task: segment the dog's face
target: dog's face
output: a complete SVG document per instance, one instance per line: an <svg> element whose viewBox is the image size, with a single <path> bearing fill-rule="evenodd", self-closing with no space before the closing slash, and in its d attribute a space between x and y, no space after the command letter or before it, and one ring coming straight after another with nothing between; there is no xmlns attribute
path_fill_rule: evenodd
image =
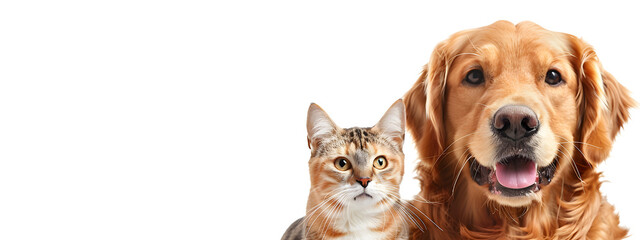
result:
<svg viewBox="0 0 640 240"><path fill-rule="evenodd" d="M451 64L446 85L445 125L448 139L457 156L471 166L471 177L486 189L488 196L506 205L523 205L540 196L540 190L552 180L559 163L571 161L575 130L578 123L577 84L576 73L571 63L572 51L561 37L542 29L533 27L517 29L509 25L505 28L491 28L481 31L467 33L451 40L453 45L461 44L460 53Z"/></svg>
<svg viewBox="0 0 640 240"><path fill-rule="evenodd" d="M549 185L557 184L556 175L573 173L579 179L579 166L591 168L607 156L613 138L622 124L628 117L627 109L632 103L625 89L602 69L591 47L571 35L549 31L529 22L516 25L506 22L497 22L486 27L456 33L437 47L423 76L427 98L425 104L426 114L431 122L431 126L420 126L419 105L411 102L418 94L408 93L407 111L409 116L408 126L415 136L417 130L418 147L425 144L419 142L429 140L420 134L432 134L441 147L441 156L447 156L452 153L449 161L457 160L453 181L458 182L459 178L469 179L468 183L499 204L510 206L524 206L541 199Z"/></svg>

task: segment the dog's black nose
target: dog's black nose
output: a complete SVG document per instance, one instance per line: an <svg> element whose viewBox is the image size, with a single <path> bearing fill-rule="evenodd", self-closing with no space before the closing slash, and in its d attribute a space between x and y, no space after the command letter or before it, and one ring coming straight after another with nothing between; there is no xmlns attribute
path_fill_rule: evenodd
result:
<svg viewBox="0 0 640 240"><path fill-rule="evenodd" d="M531 108L520 105L508 105L500 108L494 115L492 125L493 131L503 137L513 140L519 140L532 135L536 133L539 126L539 122L536 114Z"/></svg>

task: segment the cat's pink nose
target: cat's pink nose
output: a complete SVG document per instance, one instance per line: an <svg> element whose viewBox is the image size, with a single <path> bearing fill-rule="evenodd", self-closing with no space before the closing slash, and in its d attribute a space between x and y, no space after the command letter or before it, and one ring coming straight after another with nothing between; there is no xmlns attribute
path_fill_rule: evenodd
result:
<svg viewBox="0 0 640 240"><path fill-rule="evenodd" d="M366 188L368 184L371 180L371 179L367 177L365 178L357 178L356 180L359 184L365 188Z"/></svg>

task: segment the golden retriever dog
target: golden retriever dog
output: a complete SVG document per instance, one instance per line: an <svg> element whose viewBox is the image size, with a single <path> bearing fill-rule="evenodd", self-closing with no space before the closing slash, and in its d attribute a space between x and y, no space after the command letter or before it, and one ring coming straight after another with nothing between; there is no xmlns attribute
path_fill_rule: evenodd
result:
<svg viewBox="0 0 640 240"><path fill-rule="evenodd" d="M417 169L422 188L418 198L412 202L417 207L416 214L423 216L423 222L428 223L432 219L437 225L428 225L428 231L413 230L413 239L619 239L627 236L627 230L619 226L619 219L613 208L600 193L601 179L595 167L608 157L615 136L629 117L628 109L635 104L626 88L619 84L612 75L604 70L592 47L573 35L550 31L528 21L515 25L504 20L488 26L459 32L437 45L418 80L405 96L408 129L415 139L420 159Z"/></svg>

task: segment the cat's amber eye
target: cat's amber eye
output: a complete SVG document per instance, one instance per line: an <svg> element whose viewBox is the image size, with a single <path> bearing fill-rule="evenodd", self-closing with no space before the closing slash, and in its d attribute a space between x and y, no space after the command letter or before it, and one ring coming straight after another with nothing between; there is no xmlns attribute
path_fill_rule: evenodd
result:
<svg viewBox="0 0 640 240"><path fill-rule="evenodd" d="M374 161L374 167L378 169L382 169L386 168L388 164L386 158L383 156L378 156Z"/></svg>
<svg viewBox="0 0 640 240"><path fill-rule="evenodd" d="M350 163L347 159L343 158L339 158L335 160L334 164L337 169L343 171L349 170L351 168L351 164Z"/></svg>

